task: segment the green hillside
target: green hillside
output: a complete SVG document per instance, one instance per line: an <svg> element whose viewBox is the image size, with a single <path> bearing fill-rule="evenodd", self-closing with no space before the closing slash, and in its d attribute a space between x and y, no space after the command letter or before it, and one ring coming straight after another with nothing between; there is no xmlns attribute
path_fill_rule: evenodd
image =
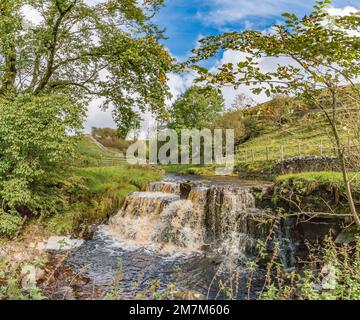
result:
<svg viewBox="0 0 360 320"><path fill-rule="evenodd" d="M330 156L334 155L332 132L322 113L318 110L299 111L294 108L289 108L283 116L284 120L282 124L276 123L274 116L261 113L261 109L265 105L261 105L245 111L241 110L236 112L243 113L243 122L247 123L251 130L250 134L244 138L237 146L237 161L239 164L257 161L275 161L298 156ZM351 146L355 144L355 140L347 131L340 127L340 133L344 146Z"/></svg>
<svg viewBox="0 0 360 320"><path fill-rule="evenodd" d="M79 167L107 166L114 166L121 165L125 164L125 160L123 155L119 151L109 148L104 147L97 143L89 136L83 136L77 144L77 154L74 166Z"/></svg>

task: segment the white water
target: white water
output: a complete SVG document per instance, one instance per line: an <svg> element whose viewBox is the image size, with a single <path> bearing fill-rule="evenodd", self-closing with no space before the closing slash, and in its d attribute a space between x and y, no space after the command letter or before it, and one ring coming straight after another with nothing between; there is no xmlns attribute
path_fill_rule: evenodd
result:
<svg viewBox="0 0 360 320"><path fill-rule="evenodd" d="M200 252L205 245L216 243L216 249L219 254L226 256L228 261L236 261L246 256L246 250L254 245L254 241L248 233L247 226L249 215L248 208L255 208L255 199L247 189L232 186L206 185L194 185L186 199L180 199L180 183L165 181L150 183L147 192L137 192L128 196L123 207L104 229L107 233L127 246L138 247L146 247L159 252L176 253L190 253Z"/></svg>

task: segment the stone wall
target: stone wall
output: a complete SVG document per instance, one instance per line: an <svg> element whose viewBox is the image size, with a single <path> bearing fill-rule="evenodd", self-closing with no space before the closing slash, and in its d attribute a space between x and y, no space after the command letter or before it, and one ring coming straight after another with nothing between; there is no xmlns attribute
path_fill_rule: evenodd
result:
<svg viewBox="0 0 360 320"><path fill-rule="evenodd" d="M312 156L307 157L296 157L276 162L273 167L273 174L282 174L297 173L309 171L339 171L339 166L337 157L328 157Z"/></svg>

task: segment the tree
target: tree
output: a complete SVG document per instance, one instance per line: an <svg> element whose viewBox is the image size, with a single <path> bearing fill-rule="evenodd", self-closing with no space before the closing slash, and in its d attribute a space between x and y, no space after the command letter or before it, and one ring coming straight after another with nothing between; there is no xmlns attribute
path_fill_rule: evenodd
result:
<svg viewBox="0 0 360 320"><path fill-rule="evenodd" d="M118 130L111 128L100 128L92 127L91 135L94 138L104 146L117 149L120 151L124 151L129 147L130 143L130 142L123 139L119 136L119 134Z"/></svg>
<svg viewBox="0 0 360 320"><path fill-rule="evenodd" d="M271 100L263 104L260 108L261 114L275 123L280 127L289 120L289 118L292 112L292 108L290 108L290 104L296 103L290 97L283 95L275 95Z"/></svg>
<svg viewBox="0 0 360 320"><path fill-rule="evenodd" d="M217 117L224 109L224 99L221 93L217 90L194 86L190 88L175 101L170 110L171 120L169 127L175 129L198 129L209 128Z"/></svg>
<svg viewBox="0 0 360 320"><path fill-rule="evenodd" d="M34 96L30 94L18 95L13 101L0 101L0 198L2 202L2 211L16 215L18 213L25 215L43 215L57 212L61 206L63 206L61 197L59 197L57 185L61 179L59 175L67 165L69 158L74 151L75 137L69 137L69 133L77 134L82 126L82 111L67 98L62 95L42 96ZM0 212L0 221L3 217L2 212Z"/></svg>
<svg viewBox="0 0 360 320"><path fill-rule="evenodd" d="M150 20L162 4L164 0L105 0L96 5L90 5L84 0L2 0L0 4L0 95L5 99L21 93L31 93L35 95L50 94L63 94L73 99L81 109L90 101L96 98L101 99L103 107L114 106L114 117L123 135L131 128L139 123L139 111L150 110L160 117L166 114L164 101L169 96L166 75L172 66L172 60L169 54L159 42L163 32ZM22 13L25 5L36 11L41 18L38 24L30 23Z"/></svg>
<svg viewBox="0 0 360 320"><path fill-rule="evenodd" d="M0 199L2 206L0 213L0 233L9 234L20 220L19 215L44 215L62 211L64 207L64 193L61 189L61 177L74 155L74 138L79 132L84 119L86 106L93 98L102 101L102 107L114 106L114 118L118 125L120 134L126 135L127 131L139 123L139 111L150 110L160 117L166 116L165 101L169 95L166 75L174 63L165 49L159 42L163 34L151 20L164 0L104 0L95 5L90 5L88 0L0 0ZM40 18L37 23L28 21L22 10L29 8L36 12Z"/></svg>
<svg viewBox="0 0 360 320"><path fill-rule="evenodd" d="M342 134L344 109L359 108L360 89L356 84L360 71L360 37L356 36L360 33L360 12L341 17L330 16L327 9L331 2L330 0L317 1L311 14L300 19L296 15L288 13L283 14L286 20L283 25L275 25L270 33L249 30L208 37L201 40L199 49L194 50L194 55L190 62L199 73L199 81L204 81L214 86L231 85L236 88L242 85L251 85L254 93L258 94L264 91L269 97L274 94L287 94L302 99L309 106L318 110L325 117L332 136L344 181L348 203L355 223L360 226L360 220L354 203L346 160L347 152ZM237 64L228 63L221 66L217 73L211 73L207 70L198 66L197 62L215 55L221 50L228 49L247 54L245 59ZM262 71L259 64L261 60L269 58L286 58L281 61L291 61L287 63L282 63L277 66L275 71ZM351 96L353 102L350 106L342 103L344 96Z"/></svg>
<svg viewBox="0 0 360 320"><path fill-rule="evenodd" d="M239 110L246 109L252 107L256 105L256 101L252 98L244 94L237 94L231 106L232 109L235 110Z"/></svg>

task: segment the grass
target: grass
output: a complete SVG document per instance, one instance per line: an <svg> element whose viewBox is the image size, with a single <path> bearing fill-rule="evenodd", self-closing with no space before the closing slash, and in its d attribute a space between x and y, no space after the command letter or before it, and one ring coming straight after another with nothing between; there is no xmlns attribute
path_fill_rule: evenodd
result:
<svg viewBox="0 0 360 320"><path fill-rule="evenodd" d="M101 148L92 141L90 137L84 135L77 144L77 156L72 166L79 167L83 167L106 166L110 166L121 165L125 163L124 158L119 156L120 152L110 148Z"/></svg>
<svg viewBox="0 0 360 320"><path fill-rule="evenodd" d="M341 172L332 172L324 171L322 172L308 172L284 175L277 177L276 180L279 190L291 190L291 193L309 197L315 197L319 192L331 195L339 195L345 199L345 186ZM357 202L360 200L360 176L355 173L349 173L349 176L352 181L351 183L353 196Z"/></svg>
<svg viewBox="0 0 360 320"><path fill-rule="evenodd" d="M254 107L252 119L251 121L256 128L255 132L251 138L237 146L237 161L239 165L255 161L276 161L281 159L281 148L283 145L283 154L284 158L290 158L298 156L321 156L321 143L322 145L322 155L330 156L334 155L332 134L329 125L323 115L318 112L311 112L303 114L295 113L288 115L288 123L284 124L280 127L270 120L261 119L257 119L256 112L256 107ZM349 143L354 144L353 138L349 140L348 134L344 131L340 133L344 146Z"/></svg>
<svg viewBox="0 0 360 320"><path fill-rule="evenodd" d="M181 164L177 165L172 165L162 166L163 170L168 173L171 173L181 175L197 175L210 176L214 176L215 174L215 166L205 165L192 165L194 164L184 165Z"/></svg>
<svg viewBox="0 0 360 320"><path fill-rule="evenodd" d="M161 179L163 172L160 168L145 166L129 166L121 159L114 156L115 152L106 148L101 148L93 142L90 138L85 136L81 138L77 146L77 152L78 156L71 171L64 179L64 185L62 190L67 207L65 211L49 218L45 222L46 227L51 231L60 234L69 234L74 233L82 235L86 232L91 224L97 224L106 222L108 218L118 210L129 193L145 189L149 182ZM112 159L110 164L103 159Z"/></svg>
<svg viewBox="0 0 360 320"><path fill-rule="evenodd" d="M327 183L336 184L341 188L345 188L344 182L343 180L342 173L338 172L328 171L323 171L321 172L306 172L295 174L289 174L280 176L276 178L276 181L279 182L289 183L293 181L303 181L309 183L314 183L323 184ZM352 186L357 189L358 187L360 190L360 176L355 173L349 173L349 178L352 179Z"/></svg>
<svg viewBox="0 0 360 320"><path fill-rule="evenodd" d="M69 204L67 212L58 214L50 218L46 222L46 226L52 231L58 234L64 234L75 233L82 235L87 232L89 225L103 223L120 208L126 197L129 193L145 189L149 182L161 179L163 172L155 168L128 166L119 166L117 167L81 168L75 169L70 177L71 183L66 192Z"/></svg>
<svg viewBox="0 0 360 320"><path fill-rule="evenodd" d="M268 160L280 160L281 156L281 147L284 146L284 158L289 158L297 156L316 155L321 155L320 146L322 141L323 147L323 155L333 155L333 151L331 141L326 131L324 131L324 123L313 119L304 117L303 119L296 119L290 124L279 127L267 122L262 123L263 127L256 137L250 139L239 146L237 150L237 154L239 162L252 162L254 157L255 160L267 160L266 149L268 149Z"/></svg>

